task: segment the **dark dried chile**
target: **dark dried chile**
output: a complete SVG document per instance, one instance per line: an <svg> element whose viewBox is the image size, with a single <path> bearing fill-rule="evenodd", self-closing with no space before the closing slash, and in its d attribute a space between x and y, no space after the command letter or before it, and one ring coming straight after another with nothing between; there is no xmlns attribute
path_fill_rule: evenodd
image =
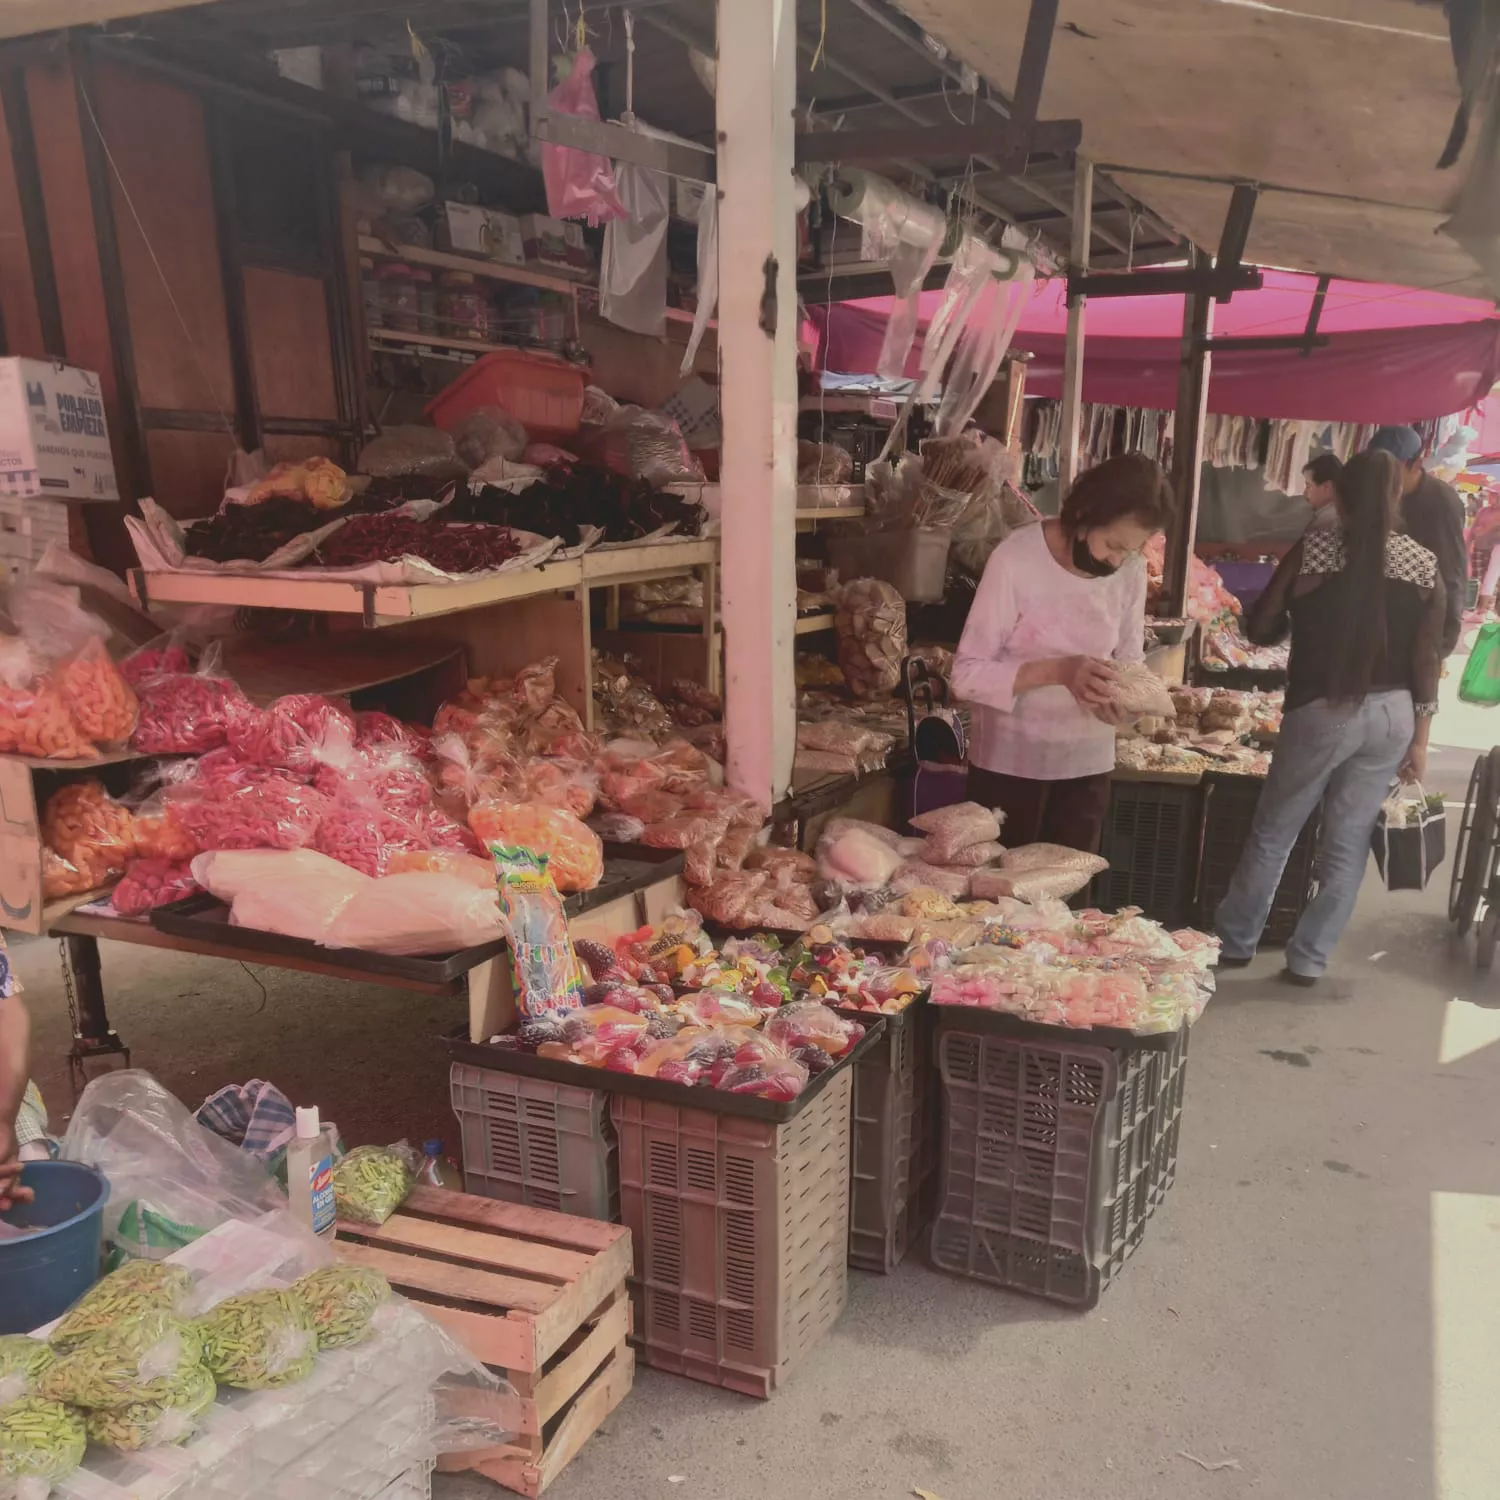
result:
<svg viewBox="0 0 1500 1500"><path fill-rule="evenodd" d="M408 556L422 559L445 572L458 574L490 570L519 554L521 548L514 534L504 527L482 524L459 524L435 517L420 522L406 515L355 516L319 546L314 558L324 567L349 567L383 561L394 561Z"/></svg>

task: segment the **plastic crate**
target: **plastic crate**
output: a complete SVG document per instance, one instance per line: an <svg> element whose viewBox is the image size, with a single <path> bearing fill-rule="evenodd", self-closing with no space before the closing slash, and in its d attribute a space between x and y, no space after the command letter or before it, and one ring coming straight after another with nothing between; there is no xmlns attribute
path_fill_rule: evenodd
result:
<svg viewBox="0 0 1500 1500"><path fill-rule="evenodd" d="M1215 911L1229 888L1241 854L1247 844L1255 811L1264 785L1264 778L1235 775L1206 775L1203 790L1203 825L1196 923L1211 932ZM1274 896L1261 942L1265 946L1282 946L1290 939L1313 894L1321 809L1314 811L1293 845Z"/></svg>
<svg viewBox="0 0 1500 1500"><path fill-rule="evenodd" d="M1146 1225L1175 1179L1188 1035L1180 1032L1166 1050L1102 1046L1062 1038L1054 1044L1025 1041L969 1028L964 1017L940 1019L937 1052L944 1093L944 1127L938 1210L931 1238L931 1262L944 1271L1083 1308L1091 1307L1144 1237Z"/></svg>
<svg viewBox="0 0 1500 1500"><path fill-rule="evenodd" d="M1185 925L1192 915L1202 793L1196 784L1114 780L1099 852L1110 864L1092 884L1090 901L1104 911L1115 911L1130 906L1139 907L1146 916L1173 928Z"/></svg>
<svg viewBox="0 0 1500 1500"><path fill-rule="evenodd" d="M840 1068L807 1109L782 1125L624 1095L612 1096L611 1109L619 1139L622 1218L631 1231L636 1257L632 1285L641 1358L653 1367L765 1399L779 1386L839 1316L846 1301L849 1234L849 1142L852 1068Z"/></svg>
<svg viewBox="0 0 1500 1500"><path fill-rule="evenodd" d="M885 1275L895 1269L922 1228L931 1204L930 1184L937 1156L937 1133L930 1115L937 1096L930 1080L932 1011L921 1002L887 1018L886 1032L872 1051L854 1066L850 1140L850 1181L849 1265Z"/></svg>
<svg viewBox="0 0 1500 1500"><path fill-rule="evenodd" d="M450 1071L450 1101L460 1124L465 1188L471 1194L612 1222L619 1220L619 1187L613 1133L605 1113L605 1095L590 1088L569 1086L454 1062Z"/></svg>
<svg viewBox="0 0 1500 1500"><path fill-rule="evenodd" d="M449 432L475 410L499 405L524 426L532 440L551 441L574 436L580 428L586 378L582 368L556 356L537 350L508 349L485 354L426 406L426 416L438 427Z"/></svg>

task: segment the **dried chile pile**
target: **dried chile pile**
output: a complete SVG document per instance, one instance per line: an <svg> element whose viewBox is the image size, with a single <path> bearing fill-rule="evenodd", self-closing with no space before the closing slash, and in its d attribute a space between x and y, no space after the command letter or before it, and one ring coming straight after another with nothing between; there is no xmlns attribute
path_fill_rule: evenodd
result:
<svg viewBox="0 0 1500 1500"><path fill-rule="evenodd" d="M646 480L624 476L602 467L580 464L570 468L559 466L548 469L545 477L516 494L487 485L473 495L457 497L452 508L455 517L514 526L549 537L560 536L567 545L578 545L583 526L602 528L605 541L633 541L671 525L678 533L696 535L706 514L700 505L669 491L656 489Z"/></svg>
<svg viewBox="0 0 1500 1500"><path fill-rule="evenodd" d="M186 553L218 562L247 561L262 562L295 538L322 527L343 516L381 513L403 504L407 499L427 497L406 494L400 481L376 480L336 511L319 509L305 499L274 497L252 504L226 504L212 517L183 527ZM431 480L424 482L432 490Z"/></svg>
<svg viewBox="0 0 1500 1500"><path fill-rule="evenodd" d="M348 567L409 557L419 558L444 571L457 574L491 570L519 554L521 547L514 533L502 525L453 523L446 512L423 521L396 514L355 516L320 545L313 557L317 563L326 567Z"/></svg>

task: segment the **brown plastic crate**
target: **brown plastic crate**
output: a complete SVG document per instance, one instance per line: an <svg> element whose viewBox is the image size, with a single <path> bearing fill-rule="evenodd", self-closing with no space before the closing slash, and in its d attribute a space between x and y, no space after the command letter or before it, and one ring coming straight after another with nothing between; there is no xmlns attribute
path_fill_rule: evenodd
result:
<svg viewBox="0 0 1500 1500"><path fill-rule="evenodd" d="M931 1206L930 1182L936 1163L937 1133L931 1116L937 1093L930 1080L932 1011L920 1000L905 1011L888 1016L885 1035L865 1058L855 1064L850 1136L851 1158L849 1265L883 1275L894 1270L923 1226Z"/></svg>
<svg viewBox="0 0 1500 1500"><path fill-rule="evenodd" d="M636 1247L632 1284L641 1357L657 1368L765 1399L778 1387L838 1317L846 1301L849 1210L849 1137L852 1070L840 1067L807 1110L781 1125L625 1095L611 1096L611 1112L618 1135L622 1216Z"/></svg>
<svg viewBox="0 0 1500 1500"><path fill-rule="evenodd" d="M1184 926L1190 920L1200 827L1200 787L1161 781L1113 781L1099 852L1110 866L1097 876L1090 888L1089 903L1107 911L1117 911L1129 906L1140 907L1145 915L1170 928Z"/></svg>
<svg viewBox="0 0 1500 1500"><path fill-rule="evenodd" d="M1204 808L1198 896L1197 925L1212 932L1215 913L1229 887L1246 844L1265 778L1239 775L1211 774L1203 779ZM1286 945L1313 896L1322 808L1314 810L1293 845L1276 890L1260 942L1266 946Z"/></svg>
<svg viewBox="0 0 1500 1500"><path fill-rule="evenodd" d="M1166 1050L1076 1042L1064 1033L1054 1045L966 1029L962 1017L942 1016L936 1049L944 1092L944 1142L940 1169L940 1202L931 1240L931 1261L945 1271L1089 1309L1143 1239L1147 1222L1174 1181L1189 1034L1179 1032Z"/></svg>

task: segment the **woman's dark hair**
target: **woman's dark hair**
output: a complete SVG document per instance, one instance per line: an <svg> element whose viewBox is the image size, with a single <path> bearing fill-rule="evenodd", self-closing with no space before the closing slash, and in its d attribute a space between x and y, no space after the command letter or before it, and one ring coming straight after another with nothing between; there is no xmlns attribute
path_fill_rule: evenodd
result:
<svg viewBox="0 0 1500 1500"><path fill-rule="evenodd" d="M1071 533L1104 526L1128 517L1153 530L1165 528L1176 506L1168 477L1160 465L1142 453L1131 452L1108 459L1080 475L1063 500L1060 511L1061 524Z"/></svg>
<svg viewBox="0 0 1500 1500"><path fill-rule="evenodd" d="M1367 451L1353 456L1335 480L1343 529L1345 594L1349 604L1338 639L1331 643L1329 697L1336 702L1361 702L1368 692L1375 662L1384 656L1386 647L1386 599L1385 552L1396 502L1401 491L1402 471L1398 461L1385 451Z"/></svg>
<svg viewBox="0 0 1500 1500"><path fill-rule="evenodd" d="M1303 471L1315 484L1336 483L1344 466L1334 453L1320 453L1304 466Z"/></svg>

